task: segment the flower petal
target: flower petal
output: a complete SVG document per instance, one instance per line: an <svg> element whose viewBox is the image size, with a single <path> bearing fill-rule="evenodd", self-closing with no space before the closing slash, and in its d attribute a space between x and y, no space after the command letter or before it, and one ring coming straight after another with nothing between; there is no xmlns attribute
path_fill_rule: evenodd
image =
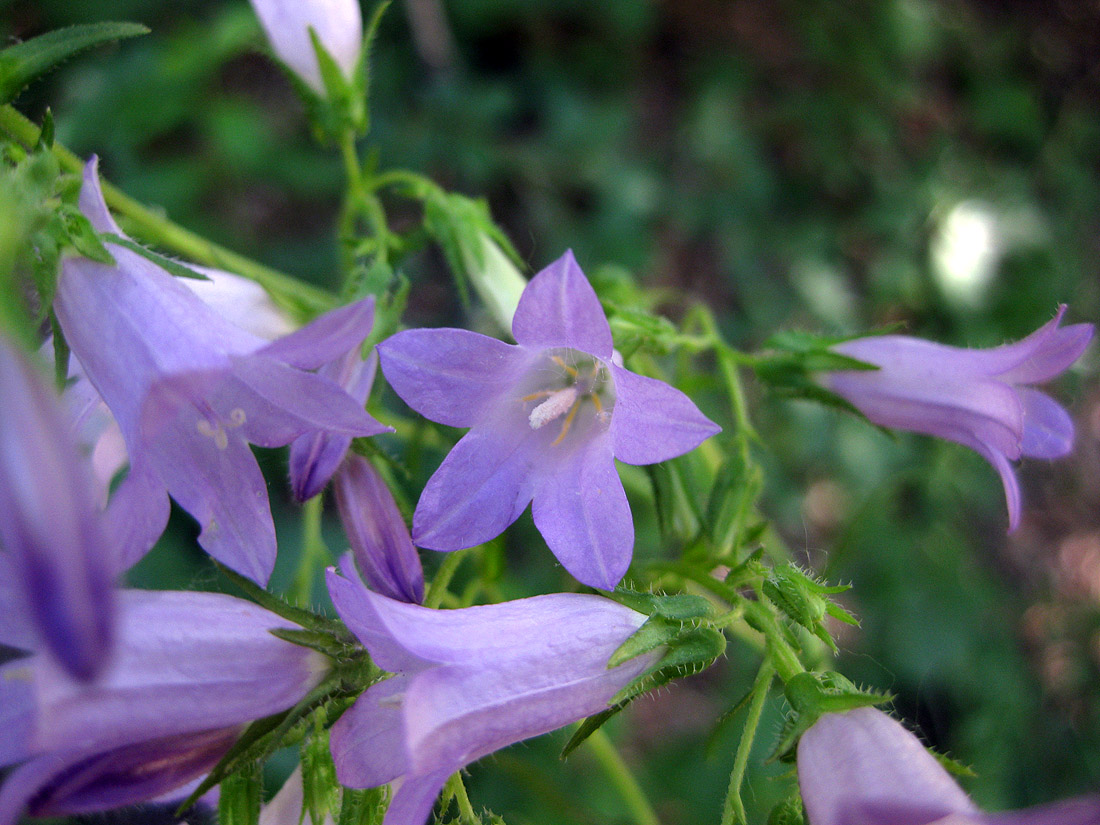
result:
<svg viewBox="0 0 1100 825"><path fill-rule="evenodd" d="M808 821L816 825L853 825L860 821L855 812L873 806L886 816L865 822L893 822L930 823L953 814L968 815L979 813L976 806L931 754L926 751L917 738L884 713L873 708L861 708L844 713L823 715L800 739L797 758L799 783Z"/></svg>
<svg viewBox="0 0 1100 825"><path fill-rule="evenodd" d="M1009 461L1003 454L989 448L981 442L975 442L967 445L984 457L994 468L999 473L1005 492L1009 524L1008 533L1014 532L1019 525L1022 509L1022 499L1018 481L1013 467Z"/></svg>
<svg viewBox="0 0 1100 825"><path fill-rule="evenodd" d="M386 598L330 571L329 586L339 613L381 667L392 671L415 672L431 662L485 668L498 666L516 659L555 660L563 647L590 651L576 656L599 656L599 650L617 640L604 657L604 663L618 644L640 626L647 617L608 599L588 594L551 594L495 604L450 610L432 609Z"/></svg>
<svg viewBox="0 0 1100 825"><path fill-rule="evenodd" d="M404 698L404 714L412 771L421 774L466 765L503 747L551 731L605 709L612 696L653 662L654 656L640 656L610 670L606 664L611 655L629 634L603 637L602 644L587 647L578 642L563 641L551 658L520 657L493 667L440 666L416 675Z"/></svg>
<svg viewBox="0 0 1100 825"><path fill-rule="evenodd" d="M22 589L17 608L25 611L40 638L74 678L87 681L95 677L109 657L114 637L114 613L113 572L107 540L98 510L90 469L79 453L58 398L23 355L0 336L0 500L0 542Z"/></svg>
<svg viewBox="0 0 1100 825"><path fill-rule="evenodd" d="M358 61L363 38L362 18L359 3L355 0L252 0L252 5L277 56L316 91L323 94L324 87L320 70L308 30L313 27L319 41L346 76L350 76Z"/></svg>
<svg viewBox="0 0 1100 825"><path fill-rule="evenodd" d="M447 779L457 768L420 776L409 776L395 783L396 789L383 821L383 825L424 825Z"/></svg>
<svg viewBox="0 0 1100 825"><path fill-rule="evenodd" d="M404 676L395 676L368 688L332 727L330 743L339 782L347 787L360 788L375 787L392 781L409 770L401 702L409 680Z"/></svg>
<svg viewBox="0 0 1100 825"><path fill-rule="evenodd" d="M1090 795L1070 800L1034 807L1018 811L983 815L978 818L980 825L1096 825L1100 820L1100 796Z"/></svg>
<svg viewBox="0 0 1100 825"><path fill-rule="evenodd" d="M248 601L221 594L197 592L127 591L120 594L119 643L116 657L93 686L82 686L64 677L47 657L30 659L39 714L34 741L36 751L103 751L153 739L235 726L284 710L299 700L319 681L328 662L320 654L274 637L269 630L295 626Z"/></svg>
<svg viewBox="0 0 1100 825"><path fill-rule="evenodd" d="M115 573L120 574L129 569L151 549L164 531L170 514L170 505L166 489L149 466L139 468L131 467L130 472L113 493L104 517Z"/></svg>
<svg viewBox="0 0 1100 825"><path fill-rule="evenodd" d="M490 420L480 422L455 445L425 486L413 517L413 541L417 546L444 551L471 547L494 538L516 520L531 500L538 475L546 469L546 448L553 435L545 429L532 430L523 416L505 408Z"/></svg>
<svg viewBox="0 0 1100 825"><path fill-rule="evenodd" d="M559 561L582 584L607 590L614 589L629 567L634 543L634 531L629 505L611 453L611 436L605 432L596 435L576 448L559 462L552 473L543 473L536 488L532 508L534 523Z"/></svg>
<svg viewBox="0 0 1100 825"><path fill-rule="evenodd" d="M273 569L276 553L276 537L268 503L266 482L250 449L239 436L227 437L223 442L203 434L194 427L180 424L168 436L150 439L145 451L150 463L173 498L198 521L201 529L199 543L215 558L261 585L265 585Z"/></svg>
<svg viewBox="0 0 1100 825"><path fill-rule="evenodd" d="M101 233L123 235L121 230L111 215L103 197L98 171L98 157L93 154L83 168L82 181L78 204L81 212L86 216L96 230Z"/></svg>
<svg viewBox="0 0 1100 825"><path fill-rule="evenodd" d="M528 284L521 297L513 319L512 329L515 340L524 347L541 349L561 347L573 348L604 359L612 358L613 343L610 328L599 300L570 250L537 274Z"/></svg>
<svg viewBox="0 0 1100 825"><path fill-rule="evenodd" d="M359 455L349 455L336 476L334 486L336 503L358 567L374 590L397 600L420 603L424 595L423 569L405 522L386 484L367 460Z"/></svg>
<svg viewBox="0 0 1100 825"><path fill-rule="evenodd" d="M688 452L722 429L703 415L687 395L662 381L639 375L612 364L611 369L616 394L610 429L615 458L628 464L642 465L660 462Z"/></svg>
<svg viewBox="0 0 1100 825"><path fill-rule="evenodd" d="M487 407L495 402L501 394L513 386L531 360L531 355L522 348L471 331L455 329L416 329L400 332L377 346L384 376L398 395L414 410L429 419L449 426L468 427L476 424Z"/></svg>
<svg viewBox="0 0 1100 825"><path fill-rule="evenodd" d="M302 370L315 370L330 362L342 357L353 348L361 344L370 332L373 326L375 301L371 295L364 299L326 313L300 329L263 347L258 354L280 361Z"/></svg>
<svg viewBox="0 0 1100 825"><path fill-rule="evenodd" d="M1021 448L1022 455L1041 458L1055 458L1067 455L1072 451L1074 440L1074 427L1072 419L1064 408L1044 393L1027 387L1019 387L1018 391L1024 411L1024 430Z"/></svg>
<svg viewBox="0 0 1100 825"><path fill-rule="evenodd" d="M31 755L30 748L34 730L35 704L30 672L25 659L6 663L0 667L0 768L25 760Z"/></svg>

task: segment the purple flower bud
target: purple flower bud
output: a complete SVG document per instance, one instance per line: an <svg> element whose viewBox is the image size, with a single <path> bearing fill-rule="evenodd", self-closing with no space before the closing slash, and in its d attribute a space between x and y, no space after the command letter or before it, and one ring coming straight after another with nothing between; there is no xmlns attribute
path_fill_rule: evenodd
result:
<svg viewBox="0 0 1100 825"><path fill-rule="evenodd" d="M305 501L320 493L340 465L352 440L350 436L326 431L315 431L300 436L291 445L289 457L289 469L291 489L296 501ZM319 374L332 380L361 405L365 405L377 370L377 357L373 351L365 361L360 354L360 345L356 344L348 353L321 368ZM371 308L374 298L368 298Z"/></svg>
<svg viewBox="0 0 1100 825"><path fill-rule="evenodd" d="M331 745L339 781L350 787L370 787L393 782L396 791L383 825L423 825L446 778L463 766L508 745L550 731L605 709L612 696L655 661L652 653L608 669L610 656L647 618L612 601L593 595L557 594L455 610L435 610L390 599L367 590L345 564L345 579L331 569L328 574L329 592L341 618L366 647L377 664L397 675L368 689L332 728Z"/></svg>
<svg viewBox="0 0 1100 825"><path fill-rule="evenodd" d="M251 0L252 5L277 56L317 92L324 93L324 85L315 52L308 31L312 27L319 41L347 76L351 75L359 60L363 37L361 12L358 0Z"/></svg>
<svg viewBox="0 0 1100 825"><path fill-rule="evenodd" d="M115 606L111 554L88 469L77 450L70 425L63 415L59 400L22 354L0 336L0 490L0 542L5 554L3 568L10 567L16 583L15 602L6 602L6 612L22 616L22 630L3 634L17 643L28 641L27 636L34 635L72 677L83 680L93 679L110 659L114 632Z"/></svg>
<svg viewBox="0 0 1100 825"><path fill-rule="evenodd" d="M396 600L419 604L424 597L424 580L421 562L404 520L388 487L367 459L354 454L348 456L335 477L334 489L337 506L358 568L375 591Z"/></svg>
<svg viewBox="0 0 1100 825"><path fill-rule="evenodd" d="M369 331L373 305L368 300L334 310L272 344L247 332L218 315L183 284L146 259L116 244L107 244L118 265L109 266L81 258L65 259L53 306L70 345L87 376L118 422L146 510L167 515L165 491L198 520L202 530L199 541L212 555L260 584L268 580L277 550L265 482L247 443L270 447L286 445L307 431L328 430L348 436L371 435L387 430L334 382L311 372L347 353ZM119 233L102 199L94 159L86 168L80 207L99 231Z"/></svg>
<svg viewBox="0 0 1100 825"><path fill-rule="evenodd" d="M419 329L400 332L378 346L382 367L393 388L417 413L448 426L471 427L427 483L413 518L413 540L418 546L445 551L474 546L497 536L531 504L534 521L556 558L583 584L611 590L627 571L632 555L634 531L628 502L614 462L650 464L681 455L720 430L683 393L662 382L627 371L614 356L611 329L596 295L569 251L528 282L513 318L514 345L461 329Z"/></svg>
<svg viewBox="0 0 1100 825"><path fill-rule="evenodd" d="M1054 459L1072 451L1075 428L1067 412L1051 398L1027 385L1046 382L1066 370L1081 354L1094 334L1091 323L1058 328L1066 307L1062 305L1054 319L1023 340L988 350L961 349L904 336L889 335L848 341L833 347L836 352L881 368L873 371L850 370L827 373L823 379L827 388L849 401L873 422L884 427L909 430L958 442L975 450L993 465L1000 475L1007 498L1010 532L1019 525L1021 504L1020 489L1010 462L1025 456Z"/></svg>
<svg viewBox="0 0 1100 825"><path fill-rule="evenodd" d="M808 825L992 825L1095 825L1100 822L1100 796L1091 796L1008 814L987 814L981 811L916 737L884 713L874 708L862 708L839 714L826 714L801 737L797 754L798 777Z"/></svg>
<svg viewBox="0 0 1100 825"><path fill-rule="evenodd" d="M35 815L78 813L106 809L164 795L209 769L225 752L248 722L290 708L320 681L328 664L322 655L276 638L269 630L295 626L250 602L220 594L147 591L121 592L117 654L94 684L74 683L46 657L38 655L0 667L0 765L22 762L0 786L0 825L12 825L23 810Z"/></svg>

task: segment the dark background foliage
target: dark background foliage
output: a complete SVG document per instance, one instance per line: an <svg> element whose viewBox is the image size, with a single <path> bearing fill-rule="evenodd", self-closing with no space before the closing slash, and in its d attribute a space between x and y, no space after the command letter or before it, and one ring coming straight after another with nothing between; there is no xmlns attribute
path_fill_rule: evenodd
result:
<svg viewBox="0 0 1100 825"><path fill-rule="evenodd" d="M1071 320L1098 320L1100 225L1100 8L1095 3L958 0L706 0L589 2L585 0L399 0L386 16L375 51L371 145L383 166L409 166L460 192L484 197L534 271L571 246L586 269L623 266L646 285L667 287L672 318L693 300L710 304L735 345L751 350L779 328L848 333L900 321L908 332L960 345L989 346L1028 333L1066 302ZM1022 529L1008 538L1000 484L981 459L958 446L907 435L893 438L833 411L752 391L768 474L765 508L796 555L834 579L855 583L844 603L864 619L862 628L842 634L840 669L858 682L897 693L896 708L934 744L977 769L967 786L983 806L1014 807L1100 786L1100 397L1095 350L1055 390L1079 424L1076 456L1056 463L1028 462L1021 468L1027 508ZM174 219L235 249L323 284L335 283L334 223L342 180L338 157L313 146L291 87L266 58L257 24L244 1L11 0L0 3L0 33L23 38L69 23L113 19L145 22L153 34L79 57L23 94L18 105L33 118L52 106L60 139L81 154L98 153L108 177L139 199L161 205ZM614 731L667 825L716 820L738 734L736 722L704 748L711 722L742 696L755 664L748 652L735 646L717 668L638 704ZM624 812L582 749L562 767L554 759L561 736L511 749L473 768L472 794L512 822L624 822ZM432 324L462 322L441 255L429 251L411 262L413 322ZM141 583L192 582L189 523L180 517L177 532L137 574ZM757 822L784 788L774 767L749 773ZM773 744L784 711L778 700L767 710L759 757ZM277 494L282 456L265 456ZM520 524L521 543L538 544L537 533ZM394 204L394 225L417 218Z"/></svg>

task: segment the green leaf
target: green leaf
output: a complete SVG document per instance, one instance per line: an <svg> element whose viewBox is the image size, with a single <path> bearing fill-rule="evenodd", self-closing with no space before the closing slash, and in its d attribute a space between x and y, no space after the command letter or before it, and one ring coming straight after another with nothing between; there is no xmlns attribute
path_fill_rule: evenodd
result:
<svg viewBox="0 0 1100 825"><path fill-rule="evenodd" d="M221 783L218 810L218 821L220 825L257 825L259 818L262 795L261 774L257 765L253 764L225 778Z"/></svg>
<svg viewBox="0 0 1100 825"><path fill-rule="evenodd" d="M369 130L369 99L371 83L370 63L373 47L382 18L389 7L391 0L385 0L376 6L367 23L360 53L359 62L353 77L353 82L357 98L362 101L363 109L365 115L362 127L362 134L366 134Z"/></svg>
<svg viewBox="0 0 1100 825"><path fill-rule="evenodd" d="M125 237L113 234L102 234L101 238L131 251L147 259L173 276L197 280L210 281L208 277L182 264L176 260L155 252Z"/></svg>
<svg viewBox="0 0 1100 825"><path fill-rule="evenodd" d="M9 103L34 79L84 50L112 41L147 34L150 30L143 25L124 22L102 22L76 25L47 33L7 48L0 52L0 104Z"/></svg>

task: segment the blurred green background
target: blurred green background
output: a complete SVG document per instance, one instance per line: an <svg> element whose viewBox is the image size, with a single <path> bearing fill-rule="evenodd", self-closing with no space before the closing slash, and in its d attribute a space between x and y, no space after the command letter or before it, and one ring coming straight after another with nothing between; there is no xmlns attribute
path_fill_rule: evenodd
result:
<svg viewBox="0 0 1100 825"><path fill-rule="evenodd" d="M1071 321L1100 319L1100 7L1094 3L957 0L668 0L445 0L397 0L384 19L374 55L371 149L384 167L410 167L459 192L484 197L534 272L571 246L586 269L623 266L646 285L670 289L669 316L697 300L712 306L734 345L752 350L779 328L848 333L900 321L909 333L960 345L987 346L1027 334L1067 302ZM960 447L906 434L893 438L831 410L751 392L768 477L763 507L799 558L855 588L843 600L864 622L841 636L841 670L856 682L897 693L896 708L934 744L977 769L966 786L985 807L1015 807L1100 788L1100 393L1096 348L1054 390L1079 423L1078 449L1070 460L1023 465L1026 514L1020 531L1008 537L1000 483L982 459ZM99 153L106 177L185 225L248 255L323 284L336 284L334 226L343 182L339 157L314 146L291 87L268 59L251 9L245 1L11 0L0 3L0 34L25 38L65 24L114 19L146 23L153 34L80 56L24 93L17 104L35 120L51 105L59 139L81 154ZM756 665L752 656L732 645L726 661L633 707L612 729L666 825L717 821L737 739L737 722L706 744L711 722L743 695ZM562 766L555 761L562 734L510 749L472 768L472 798L516 823L626 822L626 813L583 749ZM463 321L440 254L429 251L410 262L411 322L436 325ZM782 767L756 770L780 730L783 706L768 707L747 795L758 823L786 788ZM186 517L175 535L136 576L139 582L197 583ZM274 481L286 470L278 452L263 456ZM394 203L394 225L417 218ZM524 541L539 542L527 521L518 528ZM343 543L333 521L332 548Z"/></svg>

